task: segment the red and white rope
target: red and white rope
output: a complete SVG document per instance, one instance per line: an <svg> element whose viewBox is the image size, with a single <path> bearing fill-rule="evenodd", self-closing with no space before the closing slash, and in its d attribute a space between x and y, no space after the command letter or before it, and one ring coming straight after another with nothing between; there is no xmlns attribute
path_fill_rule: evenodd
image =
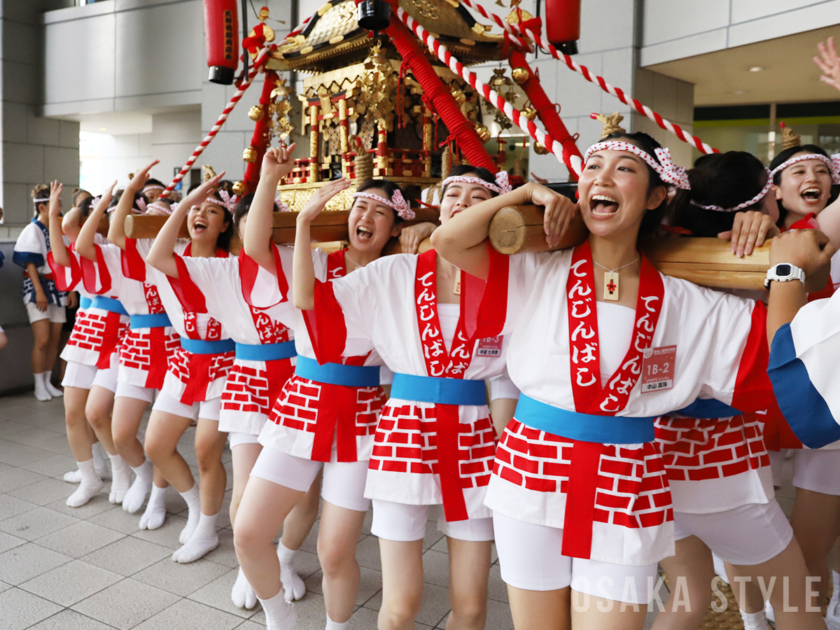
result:
<svg viewBox="0 0 840 630"><path fill-rule="evenodd" d="M622 102L632 107L641 114L652 120L661 128L674 134L681 140L693 146L703 154L717 153L718 150L705 143L698 137L688 133L678 125L665 119L659 114L637 100L626 95L624 91L609 84L603 77L591 73L587 67L576 63L570 56L560 52L550 43L544 41L539 32L529 29L525 31L517 24L512 24L498 16L489 12L473 0L460 0L467 6L475 10L484 17L493 21L511 35L515 34L526 37L532 37L540 49L563 62L572 70L583 76L587 81L597 84L601 89L617 98Z"/></svg>
<svg viewBox="0 0 840 630"><path fill-rule="evenodd" d="M269 53L276 47L270 46L262 49L256 58L253 65L250 69L247 77L241 84L207 135L196 148L184 166L160 196L166 197L183 178L198 158L212 141L221 129L228 117L251 84L262 67L269 60Z"/></svg>
<svg viewBox="0 0 840 630"><path fill-rule="evenodd" d="M399 17L408 28L447 66L455 73L466 81L486 99L503 112L518 126L529 134L531 138L540 143L566 165L569 170L579 175L582 169L582 160L580 156L573 153L566 147L543 132L533 121L529 120L505 99L480 80L472 71L464 67L447 49L401 8L397 8L397 13Z"/></svg>

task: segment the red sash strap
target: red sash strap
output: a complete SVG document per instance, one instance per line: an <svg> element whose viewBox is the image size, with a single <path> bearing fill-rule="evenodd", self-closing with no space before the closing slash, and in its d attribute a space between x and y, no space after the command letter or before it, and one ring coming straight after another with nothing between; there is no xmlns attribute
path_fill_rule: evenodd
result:
<svg viewBox="0 0 840 630"><path fill-rule="evenodd" d="M105 327L103 334L100 352L96 365L97 369L107 369L111 367L111 363L110 359L112 354L117 348L120 338L121 327L120 325L121 315L107 310L105 318Z"/></svg>
<svg viewBox="0 0 840 630"><path fill-rule="evenodd" d="M189 377L180 401L181 403L189 405L205 400L208 387L210 383L210 367L212 361L216 355L210 354L197 354L189 353L188 365Z"/></svg>
<svg viewBox="0 0 840 630"><path fill-rule="evenodd" d="M447 351L441 330L436 289L436 254L434 250L430 250L417 257L415 280L415 303L418 326L428 377L462 379L472 360L472 354L475 343L466 333L466 292L462 292L459 319L451 349ZM459 446L459 405L435 404L438 464L445 517L448 522L466 520L468 516L460 473Z"/></svg>
<svg viewBox="0 0 840 630"><path fill-rule="evenodd" d="M89 260L81 255L79 258L84 288L90 293L97 295L104 295L111 291L112 285L112 280L99 245L94 245L96 253L96 262Z"/></svg>
<svg viewBox="0 0 840 630"><path fill-rule="evenodd" d="M250 257L243 250L239 255L239 272L243 295L245 300L252 307L252 295L259 271L259 265ZM281 296L278 303L285 302L288 298L288 293L289 289L288 284L277 244L271 243L275 266L275 272L277 284ZM275 305L266 305L265 308Z"/></svg>
<svg viewBox="0 0 840 630"><path fill-rule="evenodd" d="M146 278L146 263L138 251L136 239L125 238L125 248L121 253L121 263L123 274L126 277L141 282L145 282Z"/></svg>
<svg viewBox="0 0 840 630"><path fill-rule="evenodd" d="M591 252L588 240L575 249L567 282L568 327L570 339L570 371L576 411L596 415L614 415L626 407L631 392L640 378L643 350L650 347L661 310L664 296L664 286L660 275L647 258L642 255L640 278L632 343L618 369L602 387L600 372L600 353L595 286ZM574 472L570 479L566 502L562 553L569 557L590 558L591 551L598 473L602 448L600 444L576 441L571 454L571 468Z"/></svg>
<svg viewBox="0 0 840 630"><path fill-rule="evenodd" d="M355 410L357 406L357 396L358 388L320 383L321 391L312 455L313 461L330 461L332 444L334 434L337 448L337 461L342 462L353 462L357 460L356 441ZM345 254L346 250L342 249L327 255L327 282L344 277L347 272ZM349 360L345 363L363 365L366 357L353 357L362 361Z"/></svg>
<svg viewBox="0 0 840 630"><path fill-rule="evenodd" d="M162 388L168 366L166 344L166 327L155 327L150 329L150 362L146 380L145 387L155 389L160 389Z"/></svg>

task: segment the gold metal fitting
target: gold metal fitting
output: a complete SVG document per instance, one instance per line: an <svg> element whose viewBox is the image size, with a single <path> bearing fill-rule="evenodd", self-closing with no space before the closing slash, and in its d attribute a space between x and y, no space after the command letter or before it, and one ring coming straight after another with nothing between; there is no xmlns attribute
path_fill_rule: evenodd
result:
<svg viewBox="0 0 840 630"><path fill-rule="evenodd" d="M522 85L530 79L530 73L527 69L523 68L514 68L511 73L513 79L517 84Z"/></svg>
<svg viewBox="0 0 840 630"><path fill-rule="evenodd" d="M262 119L265 113L263 107L260 105L255 105L250 108L249 113L249 118L253 121L258 121Z"/></svg>
<svg viewBox="0 0 840 630"><path fill-rule="evenodd" d="M476 124L474 128L476 133L483 143L487 142L491 137L492 134L487 126L482 124Z"/></svg>
<svg viewBox="0 0 840 630"><path fill-rule="evenodd" d="M257 159L257 150L252 146L248 146L243 152L243 160L248 163L255 163Z"/></svg>
<svg viewBox="0 0 840 630"><path fill-rule="evenodd" d="M233 191L237 196L241 197L248 193L248 188L244 181L238 181L233 184Z"/></svg>

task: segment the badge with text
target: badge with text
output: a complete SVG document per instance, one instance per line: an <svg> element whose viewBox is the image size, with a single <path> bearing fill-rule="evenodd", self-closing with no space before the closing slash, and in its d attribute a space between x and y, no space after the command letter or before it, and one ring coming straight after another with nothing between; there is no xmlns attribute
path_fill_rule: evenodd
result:
<svg viewBox="0 0 840 630"><path fill-rule="evenodd" d="M496 358L501 356L503 344L503 336L498 336L496 337L492 337L481 339L479 341L476 356L485 357L492 357Z"/></svg>
<svg viewBox="0 0 840 630"><path fill-rule="evenodd" d="M673 388L676 352L676 346L669 346L660 348L649 348L644 350L643 357L641 381L641 393L647 393L666 390Z"/></svg>

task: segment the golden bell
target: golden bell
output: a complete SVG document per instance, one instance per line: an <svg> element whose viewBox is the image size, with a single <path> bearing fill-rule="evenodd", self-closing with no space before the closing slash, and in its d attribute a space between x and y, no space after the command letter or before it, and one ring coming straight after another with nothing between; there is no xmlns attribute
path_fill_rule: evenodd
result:
<svg viewBox="0 0 840 630"><path fill-rule="evenodd" d="M260 105L255 105L250 108L248 115L250 119L255 122L261 120L264 115L264 108Z"/></svg>
<svg viewBox="0 0 840 630"><path fill-rule="evenodd" d="M233 190L234 194L240 197L248 193L248 188L244 181L238 181L233 184Z"/></svg>
<svg viewBox="0 0 840 630"><path fill-rule="evenodd" d="M453 97L458 105L462 105L466 100L466 96L463 90L462 90L454 86L451 89L451 93Z"/></svg>
<svg viewBox="0 0 840 630"><path fill-rule="evenodd" d="M537 112L534 107L529 106L522 110L522 114L526 119L530 120L534 120L537 116Z"/></svg>
<svg viewBox="0 0 840 630"><path fill-rule="evenodd" d="M243 160L248 163L255 163L257 159L257 150L252 146L248 146L243 152Z"/></svg>
<svg viewBox="0 0 840 630"><path fill-rule="evenodd" d="M534 142L532 146L532 147L534 151L537 155L545 155L549 153L548 149L544 148L542 144L538 142Z"/></svg>
<svg viewBox="0 0 840 630"><path fill-rule="evenodd" d="M491 137L491 133L488 127L482 124L476 124L474 128L475 132L483 143L488 141Z"/></svg>
<svg viewBox="0 0 840 630"><path fill-rule="evenodd" d="M512 71L512 78L517 84L522 85L530 79L530 74L528 70L524 68L514 68Z"/></svg>

